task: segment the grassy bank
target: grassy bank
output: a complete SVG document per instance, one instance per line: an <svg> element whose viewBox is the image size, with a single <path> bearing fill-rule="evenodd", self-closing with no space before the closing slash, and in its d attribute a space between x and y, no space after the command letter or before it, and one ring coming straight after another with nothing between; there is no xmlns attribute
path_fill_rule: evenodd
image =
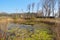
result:
<svg viewBox="0 0 60 40"><path fill-rule="evenodd" d="M21 19L17 18L16 20L15 18L13 22L15 23L24 24L31 24L31 25L43 23L51 25L54 25L55 24L55 20L53 19L46 18L48 19L41 18L37 18L25 19Z"/></svg>

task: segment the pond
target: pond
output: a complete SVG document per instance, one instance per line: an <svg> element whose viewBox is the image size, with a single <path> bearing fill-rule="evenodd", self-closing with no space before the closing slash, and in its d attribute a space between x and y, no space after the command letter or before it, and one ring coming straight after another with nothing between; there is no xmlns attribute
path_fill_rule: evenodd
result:
<svg viewBox="0 0 60 40"><path fill-rule="evenodd" d="M22 38L25 40L34 40L32 39L36 40L37 39L38 40L43 39L44 40L48 39L48 40L52 39L51 32L51 30L49 30L48 25L44 25L44 27L42 23L42 25L40 24L28 25L15 23L9 23L7 24L3 23L1 24L0 24L2 31L0 31L2 34L4 34L5 31L6 35L6 40L14 40L21 39L22 40ZM41 35L41 39L40 37ZM5 35L3 35L3 36L4 36ZM5 39L4 38L4 40L5 40Z"/></svg>
<svg viewBox="0 0 60 40"><path fill-rule="evenodd" d="M35 29L34 28L32 25L28 25L20 24L13 23L9 23L7 26L8 30L11 30L12 28L15 29L13 28L25 29L29 29L30 31Z"/></svg>

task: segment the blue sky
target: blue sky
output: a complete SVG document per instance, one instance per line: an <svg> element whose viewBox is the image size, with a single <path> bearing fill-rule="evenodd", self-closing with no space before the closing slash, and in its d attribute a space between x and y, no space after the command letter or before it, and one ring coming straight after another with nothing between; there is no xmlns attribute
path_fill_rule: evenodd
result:
<svg viewBox="0 0 60 40"><path fill-rule="evenodd" d="M34 9L36 12L36 6L39 1L40 3L40 0L0 0L0 12L7 12L11 13L12 12L16 12L18 8L18 12L22 12L21 9L23 9L24 13L27 9L27 5L29 4L32 4L34 1L35 4L35 8Z"/></svg>
<svg viewBox="0 0 60 40"><path fill-rule="evenodd" d="M27 5L30 4L35 3L35 6L34 11L38 10L36 9L38 1L39 3L40 1L40 10L41 8L41 1L39 0L0 0L0 12L6 12L10 13L19 12L23 12L21 10L22 8L25 13L27 9ZM18 10L18 11L17 12L17 10Z"/></svg>

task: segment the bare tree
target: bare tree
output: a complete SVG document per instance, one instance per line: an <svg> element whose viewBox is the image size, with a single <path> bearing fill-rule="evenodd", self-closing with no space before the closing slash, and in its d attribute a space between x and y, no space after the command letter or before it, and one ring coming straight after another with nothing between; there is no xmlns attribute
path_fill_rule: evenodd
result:
<svg viewBox="0 0 60 40"><path fill-rule="evenodd" d="M37 3L37 14L39 10L39 3Z"/></svg>
<svg viewBox="0 0 60 40"><path fill-rule="evenodd" d="M48 8L48 1L44 0L43 0L44 2L43 3L43 7L45 11L45 16L47 16Z"/></svg>
<svg viewBox="0 0 60 40"><path fill-rule="evenodd" d="M48 1L44 0L44 2L43 6L45 10L46 14L45 12L45 16L50 16L51 12L52 13L54 17L54 10L55 4L55 0L46 0Z"/></svg>
<svg viewBox="0 0 60 40"><path fill-rule="evenodd" d="M52 8L51 7L52 11L54 17L54 12L56 0L51 0L51 4Z"/></svg>
<svg viewBox="0 0 60 40"><path fill-rule="evenodd" d="M58 0L58 8L59 18L60 16L60 0Z"/></svg>
<svg viewBox="0 0 60 40"><path fill-rule="evenodd" d="M32 14L34 9L35 3L32 3Z"/></svg>
<svg viewBox="0 0 60 40"><path fill-rule="evenodd" d="M30 13L30 11L31 5L29 3L27 9L28 7L28 13Z"/></svg>
<svg viewBox="0 0 60 40"><path fill-rule="evenodd" d="M50 16L51 11L50 7L48 11L48 16Z"/></svg>

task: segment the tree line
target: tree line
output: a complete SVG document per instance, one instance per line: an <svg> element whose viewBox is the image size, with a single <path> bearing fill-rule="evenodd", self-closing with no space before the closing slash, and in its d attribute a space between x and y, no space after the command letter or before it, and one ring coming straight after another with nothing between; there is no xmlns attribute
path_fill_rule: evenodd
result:
<svg viewBox="0 0 60 40"><path fill-rule="evenodd" d="M53 17L57 16L60 17L60 0L39 0L43 3L41 4L39 1L37 4L37 14L39 11L40 3L42 7L41 6L42 9L40 11L42 10L42 14L45 16L49 16L48 17L52 15ZM33 4L28 4L27 6L29 14L31 9L32 9L32 13L33 13L35 6L36 3L31 3ZM55 9L59 8L58 9L58 10ZM58 13L55 12L56 10L57 12ZM57 3L57 8L56 6Z"/></svg>

